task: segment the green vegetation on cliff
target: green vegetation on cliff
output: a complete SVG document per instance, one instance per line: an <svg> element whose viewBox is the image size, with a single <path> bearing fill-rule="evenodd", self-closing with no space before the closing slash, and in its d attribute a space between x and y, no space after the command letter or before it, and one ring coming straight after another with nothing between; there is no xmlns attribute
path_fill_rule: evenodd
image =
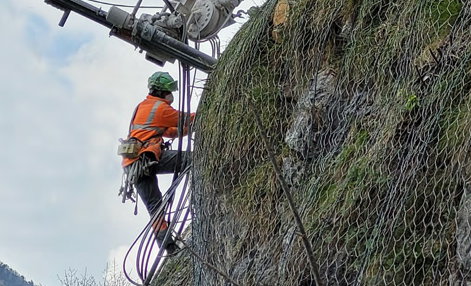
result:
<svg viewBox="0 0 471 286"><path fill-rule="evenodd" d="M259 114L291 190L314 248L322 281L327 285L452 285L471 281L471 236L469 211L471 119L471 2L455 0L411 1L339 1L289 0L288 22L277 28L280 36L274 41L272 19L277 0L269 0L235 37L223 55L216 70L210 76L206 91L200 104L193 174L193 201L192 248L208 262L227 274L241 285L311 285L312 278L308 261L285 198L282 193L254 119L253 110ZM192 265L180 273L195 285L224 285L226 279L196 259L191 259Z"/></svg>

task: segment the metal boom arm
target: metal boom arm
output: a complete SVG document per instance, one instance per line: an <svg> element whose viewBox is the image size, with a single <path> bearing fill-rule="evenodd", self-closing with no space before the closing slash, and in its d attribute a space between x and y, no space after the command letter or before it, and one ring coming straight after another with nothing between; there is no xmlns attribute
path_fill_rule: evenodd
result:
<svg viewBox="0 0 471 286"><path fill-rule="evenodd" d="M110 29L110 35L113 35L129 43L146 51L150 54L159 54L163 52L169 56L177 59L184 63L208 73L212 71L217 62L215 58L209 56L196 49L192 48L184 43L169 36L163 32L152 28L144 23L143 26L138 26L139 33L132 35L132 30L124 28L117 27L107 20L107 12L101 9L80 0L45 0L45 3L49 4L65 12L58 26L62 26L66 23L67 18L71 11L75 12Z"/></svg>

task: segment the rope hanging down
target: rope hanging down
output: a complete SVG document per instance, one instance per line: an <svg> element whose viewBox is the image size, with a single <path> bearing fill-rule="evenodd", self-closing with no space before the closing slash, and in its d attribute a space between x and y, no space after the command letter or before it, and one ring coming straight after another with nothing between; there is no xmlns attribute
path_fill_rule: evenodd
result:
<svg viewBox="0 0 471 286"><path fill-rule="evenodd" d="M177 168L175 169L171 185L163 197L160 207L129 248L123 263L123 271L127 279L134 285L149 285L153 278L160 274L166 261L163 247L159 249L154 260L151 265L151 260L155 254L154 248L156 243L156 239L153 229L160 229L165 222L165 216L168 223L169 221L168 230L162 244L163 246L172 235L180 240L187 249L187 246L180 238L189 219L191 210L189 205L190 197L189 184L191 167L191 163L186 169L179 173ZM190 73L190 67L182 63L179 70L179 104L178 108L180 112L178 128L178 139L176 166L179 166L182 159L183 140L184 128L188 128L188 140L186 146L186 151L191 152L191 126L190 122L191 106L191 97L193 93L196 77L196 68L192 77ZM131 278L126 268L126 263L131 252L137 247L137 254L135 264L137 274L142 283L141 284ZM220 54L220 43L218 37L210 41L212 49L212 54L215 56ZM177 189L183 181L183 186L179 194L179 199L174 209L173 203L177 193ZM227 279L227 275L220 271L215 267L206 262L210 267ZM140 7L142 1L138 1L134 9L134 15ZM228 281L235 285L239 285L229 278ZM190 250L190 254L195 255L194 251ZM167 5L171 11L174 7ZM182 40L188 45L187 39ZM200 43L195 43L198 47ZM178 225L178 230L174 230Z"/></svg>
<svg viewBox="0 0 471 286"><path fill-rule="evenodd" d="M162 200L162 204L157 211L132 244L126 254L123 264L123 272L127 279L134 285L140 286L149 284L155 273L159 264L165 262L163 253L164 249L159 249L156 257L149 269L149 267L156 241L153 226L161 227L164 222L162 219L166 213L168 214L172 213L173 217L169 224L167 233L163 243L169 238L175 226L180 223L180 227L178 231L175 235L180 236L184 228L189 212L188 204L189 200L188 184L189 180L190 166L182 172L178 178L174 181L165 194ZM137 274L142 283L139 283L131 278L126 267L126 263L130 254L137 245L137 252L135 264ZM179 201L174 212L171 211L171 201L174 198L176 190L183 180L184 182ZM184 219L180 221L182 214Z"/></svg>
<svg viewBox="0 0 471 286"><path fill-rule="evenodd" d="M173 234L176 237L180 237L190 216L189 199L189 190L188 186L189 182L191 163L186 169L179 173L179 169L175 169L171 186L164 195L161 204L159 208L130 247L125 257L123 264L123 271L127 279L134 285L149 285L154 276L159 274L162 267L165 263L164 248L159 249L153 262L152 259L155 254L154 248L156 243L156 239L154 229L161 229L165 221L169 221L168 230L162 243L163 246ZM192 91L190 81L190 70L188 66L182 65L180 71L180 77L179 108L180 112L178 128L179 136L177 158L176 166L179 166L182 159L183 139L183 132L185 127L189 129L188 143L185 150L190 153L191 147L191 134L190 115L190 104ZM137 252L135 264L137 274L142 283L141 284L131 278L126 268L126 263L130 254L135 248L137 246ZM183 181L183 186L179 194L179 198L174 210L174 201L178 188ZM178 224L178 230L174 231ZM183 113L186 107L187 112ZM188 116L181 116L185 114Z"/></svg>

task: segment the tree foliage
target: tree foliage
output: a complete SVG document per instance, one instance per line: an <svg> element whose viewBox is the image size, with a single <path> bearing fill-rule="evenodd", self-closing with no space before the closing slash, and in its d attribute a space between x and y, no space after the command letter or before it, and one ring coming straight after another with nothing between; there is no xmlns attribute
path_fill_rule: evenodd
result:
<svg viewBox="0 0 471 286"><path fill-rule="evenodd" d="M35 284L31 281L26 281L24 276L21 275L14 270L10 268L7 264L0 262L0 286L35 286Z"/></svg>

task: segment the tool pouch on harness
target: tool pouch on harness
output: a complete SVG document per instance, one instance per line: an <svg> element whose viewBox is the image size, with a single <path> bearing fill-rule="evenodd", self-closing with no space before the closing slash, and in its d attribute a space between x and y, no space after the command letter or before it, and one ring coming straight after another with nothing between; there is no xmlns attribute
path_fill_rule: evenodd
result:
<svg viewBox="0 0 471 286"><path fill-rule="evenodd" d="M133 137L125 140L124 139L120 139L120 143L122 143L118 146L118 150L117 154L123 156L124 158L128 158L132 159L138 157L139 153L139 152L143 146L143 142L139 140Z"/></svg>

